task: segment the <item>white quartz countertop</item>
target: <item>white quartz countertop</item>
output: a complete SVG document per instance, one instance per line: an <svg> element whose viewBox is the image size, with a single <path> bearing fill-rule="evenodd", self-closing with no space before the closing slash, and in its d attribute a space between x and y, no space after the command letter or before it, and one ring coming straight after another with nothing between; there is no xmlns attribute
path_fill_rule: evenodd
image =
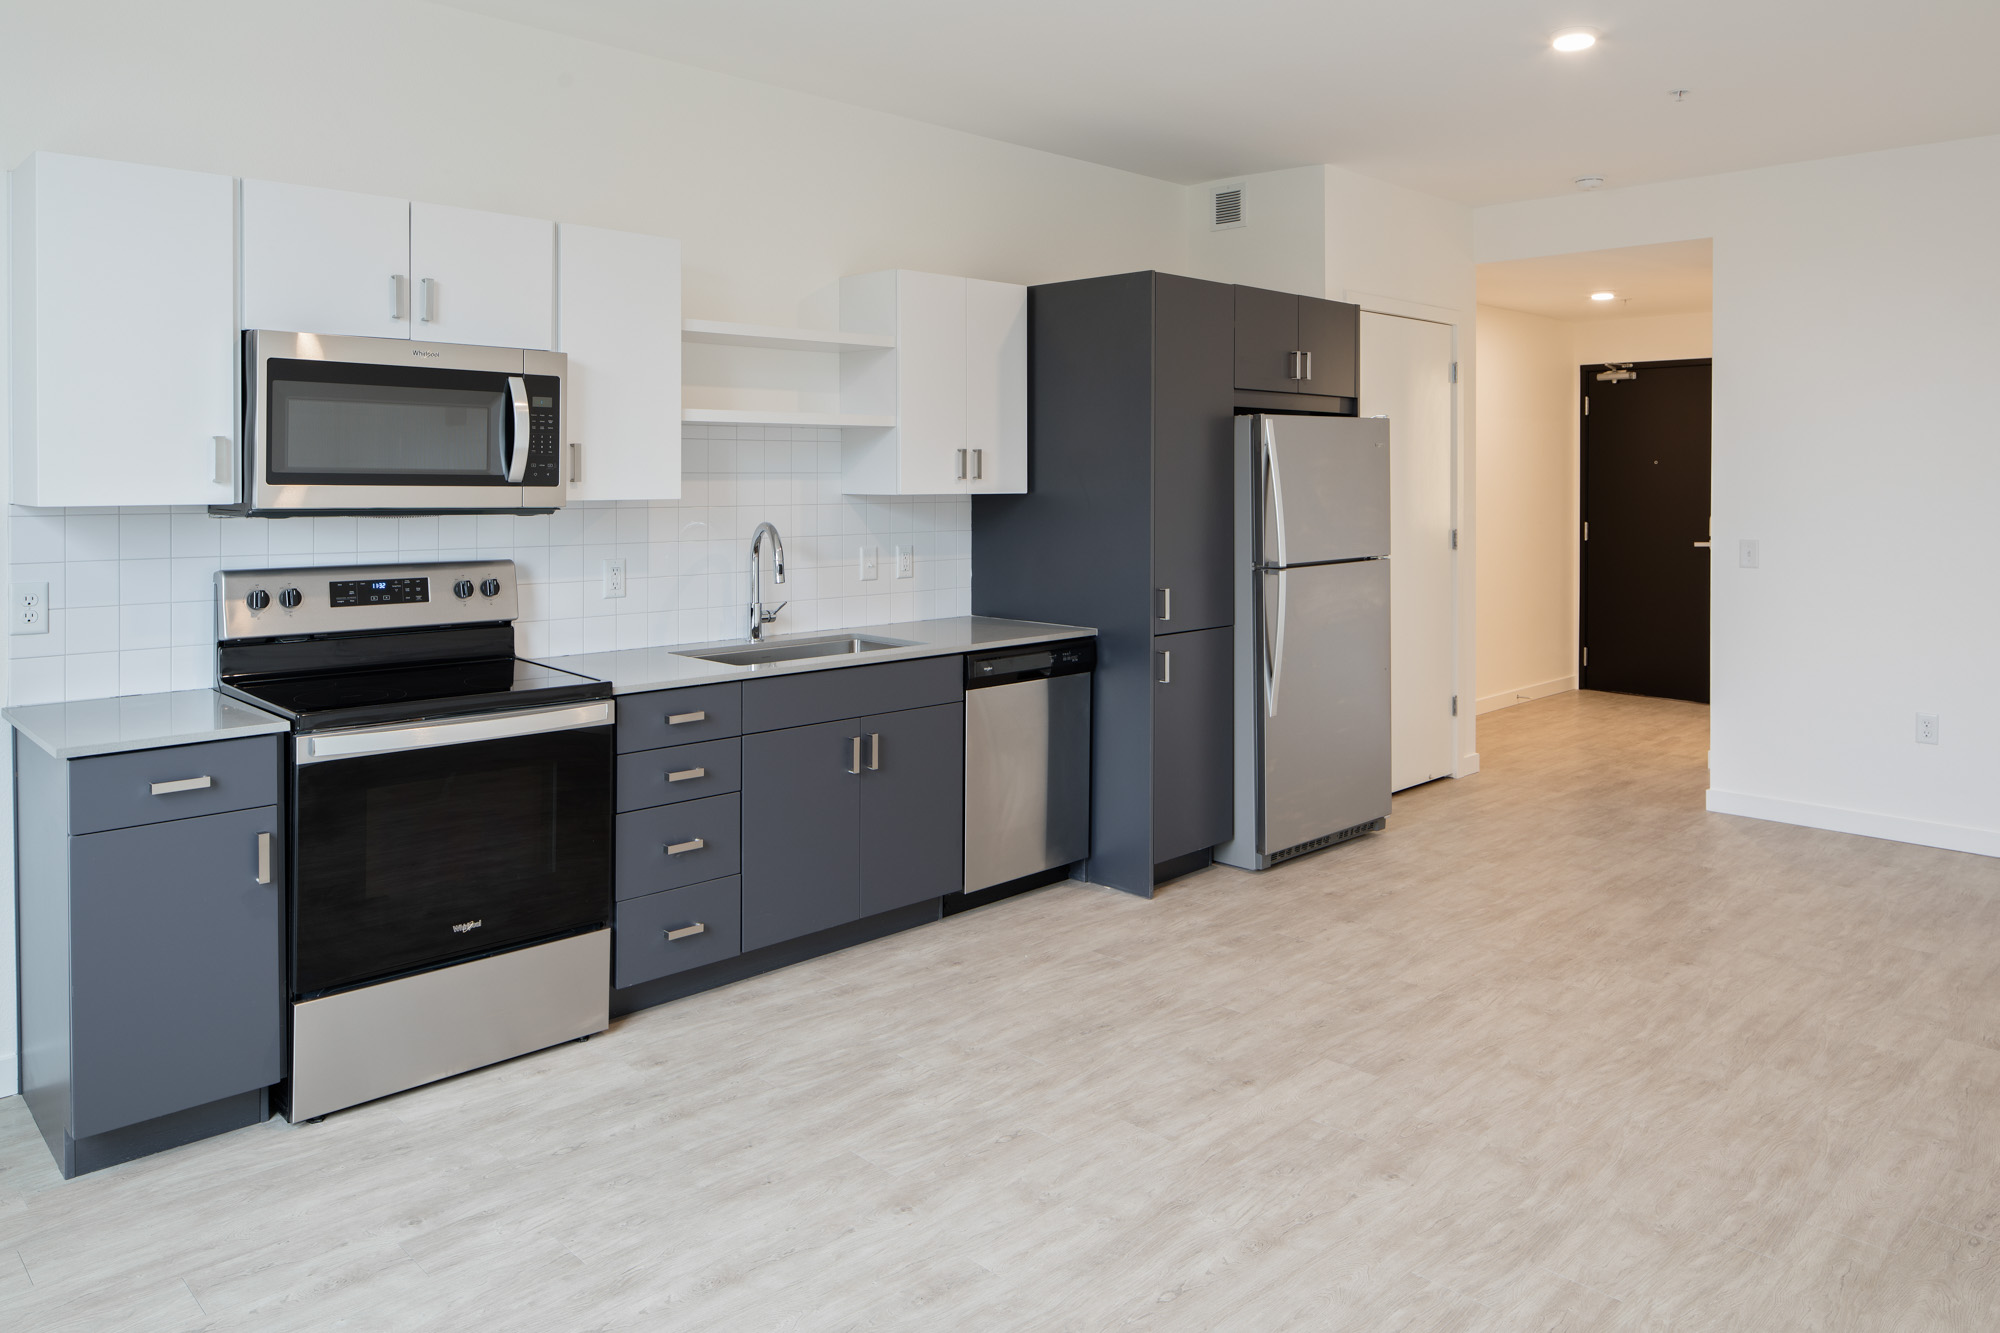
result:
<svg viewBox="0 0 2000 1333"><path fill-rule="evenodd" d="M768 637L763 643L773 646L795 641L851 636L897 641L905 646L869 652L746 666L715 663L683 655L690 652L751 647L746 639L539 658L546 665L612 682L615 693L632 693L1028 645L1096 634L1092 628L975 616L943 618Z"/></svg>
<svg viewBox="0 0 2000 1333"><path fill-rule="evenodd" d="M11 707L0 710L0 715L26 738L59 760L286 732L290 725L283 719L211 690L203 689Z"/></svg>

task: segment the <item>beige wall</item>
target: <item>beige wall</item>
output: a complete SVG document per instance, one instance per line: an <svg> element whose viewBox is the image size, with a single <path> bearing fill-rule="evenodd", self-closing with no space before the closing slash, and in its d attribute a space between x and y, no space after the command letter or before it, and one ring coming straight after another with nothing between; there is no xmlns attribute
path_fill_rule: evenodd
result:
<svg viewBox="0 0 2000 1333"><path fill-rule="evenodd" d="M1708 311L1651 316L1567 321L1570 332L1570 353L1575 365L1636 361L1706 358L1711 355L1712 314Z"/></svg>

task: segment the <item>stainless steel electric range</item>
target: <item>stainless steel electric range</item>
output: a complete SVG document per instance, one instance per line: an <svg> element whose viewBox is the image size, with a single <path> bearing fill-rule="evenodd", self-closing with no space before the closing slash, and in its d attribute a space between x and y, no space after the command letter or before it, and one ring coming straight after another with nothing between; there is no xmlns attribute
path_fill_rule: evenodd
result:
<svg viewBox="0 0 2000 1333"><path fill-rule="evenodd" d="M290 1059L285 1114L296 1122L604 1029L608 1023L615 708L611 684L515 658L513 626L518 602L512 561L294 568L217 573L221 689L288 719Z"/></svg>

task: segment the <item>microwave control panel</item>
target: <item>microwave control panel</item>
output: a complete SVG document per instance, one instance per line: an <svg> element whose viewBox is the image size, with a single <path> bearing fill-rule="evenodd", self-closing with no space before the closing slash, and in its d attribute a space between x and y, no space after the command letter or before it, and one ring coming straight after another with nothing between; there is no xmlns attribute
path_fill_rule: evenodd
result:
<svg viewBox="0 0 2000 1333"><path fill-rule="evenodd" d="M526 486L555 486L561 481L561 461L559 381L555 376L529 375L525 377L529 396L530 416L528 461L523 480Z"/></svg>

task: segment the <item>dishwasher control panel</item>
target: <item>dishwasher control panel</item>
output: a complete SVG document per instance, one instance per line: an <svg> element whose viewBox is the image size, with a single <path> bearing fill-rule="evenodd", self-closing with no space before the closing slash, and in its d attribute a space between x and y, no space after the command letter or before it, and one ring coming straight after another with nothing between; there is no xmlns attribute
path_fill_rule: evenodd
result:
<svg viewBox="0 0 2000 1333"><path fill-rule="evenodd" d="M1035 679L1044 679L1090 672L1095 667L1095 639L1077 639L1051 644L967 654L965 684L968 689Z"/></svg>

